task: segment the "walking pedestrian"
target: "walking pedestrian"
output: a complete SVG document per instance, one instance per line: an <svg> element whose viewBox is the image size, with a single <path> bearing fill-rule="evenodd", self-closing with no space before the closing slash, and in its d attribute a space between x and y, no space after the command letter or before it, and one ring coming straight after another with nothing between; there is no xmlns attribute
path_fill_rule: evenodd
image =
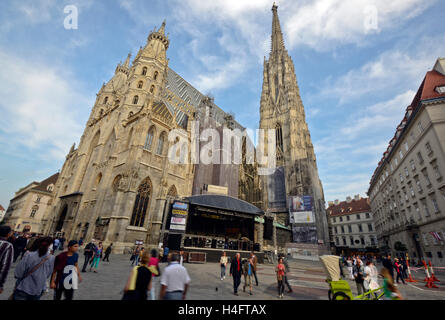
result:
<svg viewBox="0 0 445 320"><path fill-rule="evenodd" d="M283 264L285 267L284 279L284 283L288 288L288 292L286 293L292 293L293 291L291 287L289 281L288 283L288 278L287 276L290 271L289 265L287 260L288 259L283 256L285 255L283 255L281 256L283 260Z"/></svg>
<svg viewBox="0 0 445 320"><path fill-rule="evenodd" d="M277 267L276 268L277 277L278 291L278 298L282 299L283 298L284 290L284 281L285 271L285 267L283 263L283 258L279 258Z"/></svg>
<svg viewBox="0 0 445 320"><path fill-rule="evenodd" d="M349 279L352 280L354 280L353 269L353 261L349 255L346 261L346 265L348 270L349 275Z"/></svg>
<svg viewBox="0 0 445 320"><path fill-rule="evenodd" d="M236 253L235 257L231 260L230 272L230 276L234 277L233 278L233 281L234 295L238 296L238 288L241 282L241 277L242 271L241 264L240 253Z"/></svg>
<svg viewBox="0 0 445 320"><path fill-rule="evenodd" d="M91 242L86 245L84 250L84 254L85 258L82 270L82 272L86 272L87 265L90 263L91 259L95 253L97 249L95 242L96 242L95 239L92 239Z"/></svg>
<svg viewBox="0 0 445 320"><path fill-rule="evenodd" d="M258 280L256 272L257 268L258 259L254 253L253 250L250 254L250 255L252 262L252 270L254 278L255 278L256 286L258 286Z"/></svg>
<svg viewBox="0 0 445 320"><path fill-rule="evenodd" d="M14 249L12 244L7 240L13 235L12 229L8 226L0 226L0 295L3 291L3 287L8 275L11 266L13 262L14 256Z"/></svg>
<svg viewBox="0 0 445 320"><path fill-rule="evenodd" d="M27 244L28 239L27 239L25 234L23 234L16 238L13 244L14 248L14 257L13 262L15 263L20 255L23 255L24 252Z"/></svg>
<svg viewBox="0 0 445 320"><path fill-rule="evenodd" d="M179 262L180 260L180 265L183 265L184 261L184 249L182 248L180 248L180 252L179 253L180 258Z"/></svg>
<svg viewBox="0 0 445 320"><path fill-rule="evenodd" d="M29 251L21 260L17 265L15 269L15 278L17 279L12 297L13 300L40 300L41 297L46 288L46 281L51 275L54 265L54 256L48 253L48 249L53 240L52 238L46 237L38 239L35 246L38 250L34 251Z"/></svg>
<svg viewBox="0 0 445 320"><path fill-rule="evenodd" d="M137 245L133 250L132 255L130 259L132 262L131 266L136 265L136 267L139 263L139 261L140 253L141 249L139 245Z"/></svg>
<svg viewBox="0 0 445 320"><path fill-rule="evenodd" d="M364 281L364 286L367 291L372 290L376 290L379 288L378 279L378 271L377 269L371 260L369 261L368 261L365 268L364 269L365 276ZM375 298L377 295L373 293Z"/></svg>
<svg viewBox="0 0 445 320"><path fill-rule="evenodd" d="M394 284L393 279L390 272L387 268L384 267L381 272L382 277L384 278L383 283L383 288L384 294L386 299L393 300L403 300L403 299L399 291Z"/></svg>
<svg viewBox="0 0 445 320"><path fill-rule="evenodd" d="M168 249L167 245L165 245L164 248L163 253L163 257L162 261L164 262L168 262L169 247Z"/></svg>
<svg viewBox="0 0 445 320"><path fill-rule="evenodd" d="M190 278L187 271L185 267L181 266L179 262L179 256L176 252L170 255L170 262L166 268L165 268L161 277L161 283L160 300L185 300L190 281Z"/></svg>
<svg viewBox="0 0 445 320"><path fill-rule="evenodd" d="M253 259L251 258L249 259L244 261L243 266L244 284L243 288L243 292L245 292L247 286L249 289L249 294L252 295L252 287L253 267Z"/></svg>
<svg viewBox="0 0 445 320"><path fill-rule="evenodd" d="M396 257L394 264L394 265L396 272L397 276L396 281L399 285L400 282L399 281L400 278L402 280L403 284L406 284L404 279L402 275L402 269L403 267L399 261L398 257L397 259Z"/></svg>
<svg viewBox="0 0 445 320"><path fill-rule="evenodd" d="M405 257L402 256L401 259L402 271L402 275L403 279L408 279L408 275L407 271L408 267L407 266L407 262L405 258Z"/></svg>
<svg viewBox="0 0 445 320"><path fill-rule="evenodd" d="M149 267L150 256L148 252L144 252L140 260L140 264L134 267L132 271L124 289L124 293L123 300L133 300L142 301L147 300L148 295L148 291L152 291L152 272Z"/></svg>
<svg viewBox="0 0 445 320"><path fill-rule="evenodd" d="M68 242L68 249L57 256L55 262L51 280L51 288L54 289L54 300L59 301L64 294L66 300L73 300L74 290L78 290L78 282L82 281L78 266L78 252L79 246L77 240L73 240Z"/></svg>
<svg viewBox="0 0 445 320"><path fill-rule="evenodd" d="M103 247L102 242L99 242L97 249L94 254L92 258L91 266L90 267L90 271L92 271L95 273L97 273L97 269L99 265L101 258L101 256L103 251Z"/></svg>
<svg viewBox="0 0 445 320"><path fill-rule="evenodd" d="M228 261L228 258L225 251L223 251L222 256L220 258L221 277L221 281L223 281L225 279L226 269Z"/></svg>
<svg viewBox="0 0 445 320"><path fill-rule="evenodd" d="M156 269L157 273L152 274L156 277L152 279L152 283L150 292L151 296L151 300L156 300L156 294L157 280L160 276L161 272L160 271L159 263L158 252L156 249L152 249L150 258L148 266L150 267L154 267Z"/></svg>
<svg viewBox="0 0 445 320"><path fill-rule="evenodd" d="M357 288L358 295L360 295L364 293L365 292L364 283L364 276L365 278L364 272L364 268L360 259L358 259L356 260L356 264L354 267L354 276Z"/></svg>
<svg viewBox="0 0 445 320"><path fill-rule="evenodd" d="M105 261L109 262L109 257L112 251L112 249L113 243L111 243L107 248L105 251L105 255L104 256L103 261Z"/></svg>
<svg viewBox="0 0 445 320"><path fill-rule="evenodd" d="M60 246L60 242L59 238L55 238L57 239L54 239L53 246L54 249L53 249L55 253L58 249L59 251Z"/></svg>
<svg viewBox="0 0 445 320"><path fill-rule="evenodd" d="M394 278L394 266L392 262L391 255L387 255L386 259L384 258L382 263L383 267L387 268L393 280Z"/></svg>

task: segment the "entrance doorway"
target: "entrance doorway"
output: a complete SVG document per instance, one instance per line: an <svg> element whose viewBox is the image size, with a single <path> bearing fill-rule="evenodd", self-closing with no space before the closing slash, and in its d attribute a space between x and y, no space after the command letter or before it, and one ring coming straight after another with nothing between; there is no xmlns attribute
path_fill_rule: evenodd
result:
<svg viewBox="0 0 445 320"><path fill-rule="evenodd" d="M68 208L68 207L69 206L65 205L61 213L58 221L56 225L55 231L57 232L62 231L63 225L67 214Z"/></svg>
<svg viewBox="0 0 445 320"><path fill-rule="evenodd" d="M167 245L170 251L172 250L175 251L179 251L181 246L182 234L174 234L170 233L168 237L168 243Z"/></svg>

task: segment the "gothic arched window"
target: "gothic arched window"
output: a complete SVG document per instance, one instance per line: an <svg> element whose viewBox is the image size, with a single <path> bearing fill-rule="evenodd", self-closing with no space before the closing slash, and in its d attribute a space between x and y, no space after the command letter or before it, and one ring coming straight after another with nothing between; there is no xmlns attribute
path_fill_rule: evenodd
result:
<svg viewBox="0 0 445 320"><path fill-rule="evenodd" d="M144 67L142 71L142 75L144 75L144 77L147 73L147 69L148 71L147 67Z"/></svg>
<svg viewBox="0 0 445 320"><path fill-rule="evenodd" d="M142 89L143 85L143 81L139 81L137 87L138 89Z"/></svg>
<svg viewBox="0 0 445 320"><path fill-rule="evenodd" d="M144 149L149 150L151 150L153 142L154 132L155 131L153 126L152 126L149 131L147 135L146 141L144 147Z"/></svg>
<svg viewBox="0 0 445 320"><path fill-rule="evenodd" d="M134 96L133 100L133 104L137 104L139 99L140 98L136 95L137 96Z"/></svg>
<svg viewBox="0 0 445 320"><path fill-rule="evenodd" d="M150 89L150 93L153 93L155 88L155 87L153 84Z"/></svg>
<svg viewBox="0 0 445 320"><path fill-rule="evenodd" d="M277 159L280 160L282 159L283 155L283 141L282 132L282 128L280 124L277 124L276 127L276 149Z"/></svg>
<svg viewBox="0 0 445 320"><path fill-rule="evenodd" d="M173 184L169 189L169 191L167 193L167 197L174 198L177 196L177 190L175 186Z"/></svg>
<svg viewBox="0 0 445 320"><path fill-rule="evenodd" d="M105 97L104 102L105 105L108 101L108 97Z"/></svg>
<svg viewBox="0 0 445 320"><path fill-rule="evenodd" d="M166 138L165 132L164 132L160 135L157 147L157 152L156 152L158 155L162 155L164 150L164 146Z"/></svg>
<svg viewBox="0 0 445 320"><path fill-rule="evenodd" d="M121 181L122 177L123 176L119 175L115 177L112 184L112 188L113 192L117 192L119 189L119 185Z"/></svg>
<svg viewBox="0 0 445 320"><path fill-rule="evenodd" d="M100 183L102 179L102 173L99 173L96 178L95 185L96 188Z"/></svg>
<svg viewBox="0 0 445 320"><path fill-rule="evenodd" d="M154 81L156 81L158 76L158 71L155 71L154 74Z"/></svg>
<svg viewBox="0 0 445 320"><path fill-rule="evenodd" d="M133 210L132 217L131 215L130 226L143 227L148 209L149 201L151 193L152 188L150 179L146 178L141 184L138 189Z"/></svg>

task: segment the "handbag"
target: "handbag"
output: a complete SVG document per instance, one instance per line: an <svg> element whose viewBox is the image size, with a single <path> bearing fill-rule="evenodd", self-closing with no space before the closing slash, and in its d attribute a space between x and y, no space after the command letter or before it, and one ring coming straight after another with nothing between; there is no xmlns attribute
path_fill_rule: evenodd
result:
<svg viewBox="0 0 445 320"><path fill-rule="evenodd" d="M33 273L41 267L50 257L50 255L47 256L47 257L43 259L34 267L29 272L25 274L25 276L20 279L17 279L12 293L9 297L8 300L13 300L15 291L18 286L22 281Z"/></svg>

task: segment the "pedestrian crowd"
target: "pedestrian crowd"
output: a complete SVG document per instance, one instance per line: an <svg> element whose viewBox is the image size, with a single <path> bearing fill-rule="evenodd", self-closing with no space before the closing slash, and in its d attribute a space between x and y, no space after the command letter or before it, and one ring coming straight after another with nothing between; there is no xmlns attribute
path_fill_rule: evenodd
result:
<svg viewBox="0 0 445 320"><path fill-rule="evenodd" d="M408 264L405 257L401 256L394 259L391 258L391 255L387 255L380 259L375 256L371 257L360 256L352 255L354 256L342 257L341 260L341 266L347 267L348 273L348 278L356 283L358 295L361 295L371 290L376 290L380 288L378 283L379 275L383 280L383 289L385 298L395 300L403 299L396 285L401 283L406 284L405 279L408 279ZM377 267L377 261L381 262L382 266L382 269L379 274Z"/></svg>
<svg viewBox="0 0 445 320"><path fill-rule="evenodd" d="M54 300L61 300L63 296L65 300L73 300L74 293L82 279L78 264L79 255L78 253L79 247L83 244L83 240L70 240L66 245L66 239L62 236L52 238L41 235L31 235L28 231L16 235L9 226L1 225L0 230L0 295L4 290L4 285L12 265L16 263L14 271L15 284L8 300L40 300L44 293L48 293L50 288L54 290ZM97 243L94 239L85 246L84 253L85 259L82 272L86 272L88 265L90 271L98 272L99 263L101 259L108 262L112 249L112 244L108 245L103 258L103 247L101 242Z"/></svg>

